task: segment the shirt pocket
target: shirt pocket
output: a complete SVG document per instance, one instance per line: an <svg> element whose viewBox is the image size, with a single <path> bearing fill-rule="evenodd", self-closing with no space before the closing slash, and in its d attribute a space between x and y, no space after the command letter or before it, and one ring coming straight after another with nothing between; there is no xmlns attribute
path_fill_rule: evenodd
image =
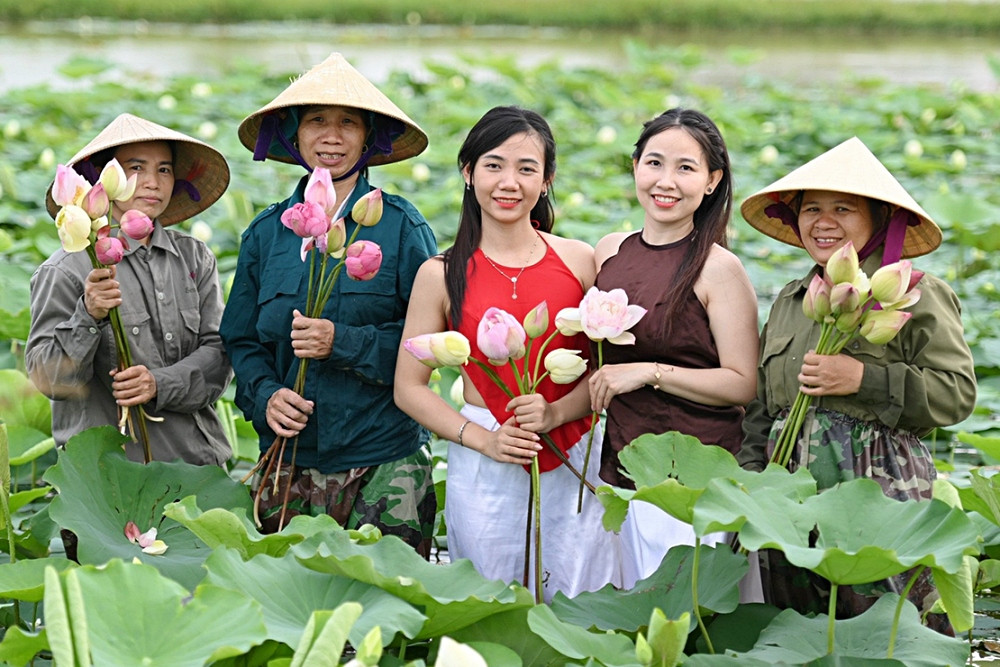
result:
<svg viewBox="0 0 1000 667"><path fill-rule="evenodd" d="M380 270L379 274L369 281L359 281L348 278L345 271L338 279L343 281L340 287L340 300L335 321L353 326L376 325L401 319L404 314L398 304L395 276Z"/></svg>
<svg viewBox="0 0 1000 667"><path fill-rule="evenodd" d="M801 366L801 360L794 360L790 358L790 349L794 336L790 335L767 336L761 354L760 367L765 379L769 410L774 408L781 409L790 405L794 398L788 398L798 392L797 376ZM793 368L788 368L790 364Z"/></svg>
<svg viewBox="0 0 1000 667"><path fill-rule="evenodd" d="M861 336L857 336L844 347L843 351L851 356L856 358L865 363L874 363L880 366L886 365L885 359L888 349L888 345L882 344L873 344Z"/></svg>
<svg viewBox="0 0 1000 667"><path fill-rule="evenodd" d="M182 356L188 356L197 348L200 333L201 313L198 308L185 308L180 310L180 313L182 325L180 334L181 340Z"/></svg>
<svg viewBox="0 0 1000 667"><path fill-rule="evenodd" d="M261 341L266 342L286 341L290 338L292 311L296 308L304 311L306 296L302 283L302 275L298 267L284 267L280 270L274 270L265 274L258 295L259 314L256 327Z"/></svg>
<svg viewBox="0 0 1000 667"><path fill-rule="evenodd" d="M150 368L160 368L164 365L161 353L161 345L153 339L152 320L150 313L144 310L133 310L121 309L120 315L124 333L129 345L129 350L134 365L145 365Z"/></svg>

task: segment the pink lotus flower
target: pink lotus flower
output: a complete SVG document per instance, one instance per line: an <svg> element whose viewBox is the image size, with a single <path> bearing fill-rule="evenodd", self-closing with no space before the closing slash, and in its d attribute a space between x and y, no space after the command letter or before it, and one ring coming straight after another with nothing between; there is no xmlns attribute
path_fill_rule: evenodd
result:
<svg viewBox="0 0 1000 667"><path fill-rule="evenodd" d="M803 312L811 320L822 323L827 316L831 314L832 310L831 305L831 284L819 274L815 274L803 298Z"/></svg>
<svg viewBox="0 0 1000 667"><path fill-rule="evenodd" d="M533 339L542 336L548 328L549 316L547 302L543 301L526 314L523 325L527 336Z"/></svg>
<svg viewBox="0 0 1000 667"><path fill-rule="evenodd" d="M154 224L146 214L134 209L130 209L123 214L119 223L120 228L125 235L136 240L141 240L149 236L152 232L154 228Z"/></svg>
<svg viewBox="0 0 1000 667"><path fill-rule="evenodd" d="M90 245L91 219L84 209L74 205L66 205L61 208L56 217L56 223L58 235L63 248L67 252L75 252L85 249Z"/></svg>
<svg viewBox="0 0 1000 667"><path fill-rule="evenodd" d="M619 288L606 292L592 286L585 295L580 305L580 324L583 331L593 341L606 340L613 344L626 345L635 343L635 335L627 331L633 326L646 314L647 310L641 306L629 304L626 292Z"/></svg>
<svg viewBox="0 0 1000 667"><path fill-rule="evenodd" d="M312 172L307 182L304 193L305 202L317 205L323 210L328 220L337 214L337 198L330 172L325 168L317 167ZM310 236L317 236L320 234L310 234Z"/></svg>
<svg viewBox="0 0 1000 667"><path fill-rule="evenodd" d="M92 220L101 219L106 217L110 209L110 201L103 185L99 183L91 187L85 195L82 203L82 207L87 213Z"/></svg>
<svg viewBox="0 0 1000 667"><path fill-rule="evenodd" d="M310 202L296 203L281 215L281 222L299 236L303 238L314 237L326 234L330 226L330 221L321 205Z"/></svg>
<svg viewBox="0 0 1000 667"><path fill-rule="evenodd" d="M378 273L382 259L382 253L379 245L371 241L362 240L353 242L346 250L345 267L350 278L361 281L370 280Z"/></svg>
<svg viewBox="0 0 1000 667"><path fill-rule="evenodd" d="M124 170L117 159L113 159L105 165L100 175L99 182L104 188L110 200L122 202L130 200L134 196L137 180L137 173L127 177Z"/></svg>
<svg viewBox="0 0 1000 667"><path fill-rule="evenodd" d="M63 165L58 165L57 172L52 188L52 197L56 204L62 207L70 205L80 206L85 195L91 186L89 182L70 167Z"/></svg>
<svg viewBox="0 0 1000 667"><path fill-rule="evenodd" d="M516 360L522 358L525 354L526 333L520 322L510 314L503 310L495 307L490 307L485 312L479 324L477 331L477 346L490 363L497 366L506 364L510 360Z"/></svg>
<svg viewBox="0 0 1000 667"><path fill-rule="evenodd" d="M98 239L95 243L95 252L99 262L107 266L108 265L118 264L124 256L125 248L121 240L115 237L106 237Z"/></svg>
<svg viewBox="0 0 1000 667"><path fill-rule="evenodd" d="M351 216L357 224L368 227L373 226L379 222L383 213L383 209L382 192L380 188L376 188L357 200L352 209Z"/></svg>
<svg viewBox="0 0 1000 667"><path fill-rule="evenodd" d="M467 338L457 331L446 331L417 336L404 341L403 347L419 361L430 368L451 367L465 365L471 352L470 344Z"/></svg>
<svg viewBox="0 0 1000 667"><path fill-rule="evenodd" d="M923 276L923 272L912 270L912 263L908 260L901 261L882 267L875 272L871 279L871 289L872 297L881 304L882 309L889 310L904 308L914 304L920 299L920 290L915 288Z"/></svg>
<svg viewBox="0 0 1000 667"><path fill-rule="evenodd" d="M912 317L912 313L898 310L870 310L865 314L860 330L860 335L873 344L885 344L892 340L901 329L904 324Z"/></svg>
<svg viewBox="0 0 1000 667"><path fill-rule="evenodd" d="M825 267L826 276L831 283L835 285L842 282L854 283L860 268L858 255L851 241L849 241L834 253L828 260Z"/></svg>

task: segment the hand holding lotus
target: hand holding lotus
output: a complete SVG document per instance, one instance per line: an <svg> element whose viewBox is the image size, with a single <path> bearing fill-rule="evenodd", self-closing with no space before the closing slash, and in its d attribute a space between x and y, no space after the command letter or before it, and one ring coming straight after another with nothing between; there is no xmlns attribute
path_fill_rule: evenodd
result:
<svg viewBox="0 0 1000 667"><path fill-rule="evenodd" d="M108 317L109 311L122 303L122 295L119 283L115 278L117 269L113 266L91 270L84 283L84 304L87 311L95 320L100 321Z"/></svg>
<svg viewBox="0 0 1000 667"><path fill-rule="evenodd" d="M109 372L112 378L112 393L118 404L122 406L133 406L145 404L157 396L157 384L155 378L149 369L143 365L137 365L121 370L113 370Z"/></svg>
<svg viewBox="0 0 1000 667"><path fill-rule="evenodd" d="M864 372L864 363L850 356L842 354L829 355L819 354L811 350L803 358L801 371L797 378L801 385L800 392L810 396L843 396L856 393L860 390L861 382Z"/></svg>
<svg viewBox="0 0 1000 667"><path fill-rule="evenodd" d="M305 317L297 308L293 313L291 341L295 356L300 358L323 359L328 358L332 352L333 343L335 334L335 326L333 322L327 319Z"/></svg>

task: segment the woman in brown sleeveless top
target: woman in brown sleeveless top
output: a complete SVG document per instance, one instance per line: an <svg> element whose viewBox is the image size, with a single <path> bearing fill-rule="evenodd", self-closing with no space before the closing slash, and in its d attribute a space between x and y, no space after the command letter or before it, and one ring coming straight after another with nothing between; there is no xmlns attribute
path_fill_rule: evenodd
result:
<svg viewBox="0 0 1000 667"><path fill-rule="evenodd" d="M632 330L637 340L634 346L604 345L604 366L590 378L593 409L607 411L607 429L600 478L619 487L634 488L632 482L621 473L618 455L639 434L677 431L737 453L742 439L743 406L755 396L758 335L756 295L739 259L726 249L726 229L733 203L729 157L718 127L702 113L693 110L673 109L646 123L632 155L637 197L645 212L641 231L612 233L599 242L594 256L599 272L596 283L601 290L624 289L630 301L649 310ZM678 543L694 544L694 530L651 505L633 502L622 532L626 587L656 570L667 550Z"/></svg>

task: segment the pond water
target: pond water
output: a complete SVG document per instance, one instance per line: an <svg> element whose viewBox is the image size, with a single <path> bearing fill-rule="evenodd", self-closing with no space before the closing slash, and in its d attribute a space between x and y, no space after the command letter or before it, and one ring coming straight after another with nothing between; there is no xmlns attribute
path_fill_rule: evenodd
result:
<svg viewBox="0 0 1000 667"><path fill-rule="evenodd" d="M897 82L963 86L975 90L996 90L1000 84L988 58L1000 61L1000 38L969 37L913 38L902 35L876 40L866 36L651 32L642 35L518 27L342 26L290 23L198 26L81 20L58 22L31 22L17 27L0 25L3 47L0 51L0 90L46 83L56 88L73 86L73 82L60 75L57 69L74 55L125 63L130 71L158 75L220 71L237 60L262 62L273 72L303 71L335 50L343 52L360 70L378 81L394 68L406 68L418 73L425 61L452 62L462 54L510 55L526 66L553 59L569 66L620 67L625 61L624 42L634 38L654 46L697 46L707 61L691 72L708 84L724 85L742 79L748 72L795 82L838 81L850 76L876 77Z"/></svg>

